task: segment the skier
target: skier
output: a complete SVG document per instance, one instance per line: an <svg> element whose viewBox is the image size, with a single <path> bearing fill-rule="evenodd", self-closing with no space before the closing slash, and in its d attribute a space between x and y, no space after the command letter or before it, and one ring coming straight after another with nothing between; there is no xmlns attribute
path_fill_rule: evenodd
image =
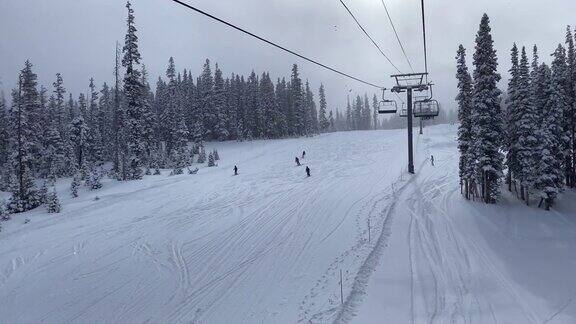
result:
<svg viewBox="0 0 576 324"><path fill-rule="evenodd" d="M302 153L302 159L304 159L306 154L306 153L304 150Z"/></svg>
<svg viewBox="0 0 576 324"><path fill-rule="evenodd" d="M298 157L295 157L295 164L296 162L297 166L301 166L301 165L300 161Z"/></svg>
<svg viewBox="0 0 576 324"><path fill-rule="evenodd" d="M234 175L238 175L238 168L235 164L233 171L234 169Z"/></svg>
<svg viewBox="0 0 576 324"><path fill-rule="evenodd" d="M310 177L311 175L310 171L311 173L311 171L309 167L307 165L306 168L307 177Z"/></svg>
<svg viewBox="0 0 576 324"><path fill-rule="evenodd" d="M434 157L435 156L431 155L431 165L434 166Z"/></svg>

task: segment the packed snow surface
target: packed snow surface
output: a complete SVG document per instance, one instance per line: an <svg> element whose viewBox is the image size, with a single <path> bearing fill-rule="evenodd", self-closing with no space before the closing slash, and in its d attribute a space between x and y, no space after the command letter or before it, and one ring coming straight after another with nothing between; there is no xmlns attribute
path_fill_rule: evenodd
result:
<svg viewBox="0 0 576 324"><path fill-rule="evenodd" d="M416 175L406 174L406 130L331 133L310 138L244 142L208 143L208 148L217 148L221 159L217 168L200 167L198 174L147 176L144 180L124 183L107 180L101 190L91 191L83 188L78 199L69 198L69 179L57 183L64 210L59 214L47 214L44 207L12 217L0 233L0 323L277 323L576 323L576 193L565 192L551 213L522 205L507 192L499 205L489 206L464 200L459 193L457 170L456 126L425 127L425 135L415 135ZM306 156L298 168L293 161L305 149ZM233 176L233 165L239 166L239 176ZM434 154L436 165L431 167L429 155ZM312 177L306 177L305 166L310 166Z"/></svg>

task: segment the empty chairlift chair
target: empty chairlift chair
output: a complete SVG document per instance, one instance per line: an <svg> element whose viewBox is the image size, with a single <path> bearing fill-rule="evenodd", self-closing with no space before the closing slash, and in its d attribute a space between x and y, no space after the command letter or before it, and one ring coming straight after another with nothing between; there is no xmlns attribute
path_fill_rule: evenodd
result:
<svg viewBox="0 0 576 324"><path fill-rule="evenodd" d="M414 101L414 105L413 112L414 117L425 119L432 119L439 115L439 104L437 100L433 99L433 95L432 88L433 84L429 84L430 96L428 97L415 97Z"/></svg>
<svg viewBox="0 0 576 324"><path fill-rule="evenodd" d="M408 115L407 110L408 109L404 107L404 103L403 103L399 113L400 118L401 117L407 117Z"/></svg>
<svg viewBox="0 0 576 324"><path fill-rule="evenodd" d="M379 102L378 113L383 114L396 114L398 109L396 101L392 100L386 99L384 94L386 89L382 89L383 91L382 97L382 101Z"/></svg>
<svg viewBox="0 0 576 324"><path fill-rule="evenodd" d="M418 101L414 102L414 108L413 113L414 117L419 117L425 119L432 119L439 115L439 104L436 100L432 99L425 99L427 100Z"/></svg>

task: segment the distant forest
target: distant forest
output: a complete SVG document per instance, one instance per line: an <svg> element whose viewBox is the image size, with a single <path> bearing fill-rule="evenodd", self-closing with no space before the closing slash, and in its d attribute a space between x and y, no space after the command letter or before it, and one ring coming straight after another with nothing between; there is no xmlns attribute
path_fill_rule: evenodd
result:
<svg viewBox="0 0 576 324"><path fill-rule="evenodd" d="M89 92L75 97L66 91L63 75L57 73L51 87L39 86L32 62L26 61L19 75L17 86L12 90L10 104L4 96L0 97L0 163L5 166L1 174L0 189L10 191L12 196L5 209L7 213L26 211L46 202L48 192L58 177L73 177L71 192L74 196L81 181L93 189L100 188L100 178L106 175L122 181L140 179L146 174L157 173L159 168L171 168L173 174L180 174L192 162L206 162L203 143L207 141L266 139L305 136L334 131L380 129L401 127L406 122L396 116L387 121L377 115L379 97L357 96L343 111L328 109L324 85L318 89L318 103L307 79L303 82L296 64L292 66L290 77L273 80L267 72L258 75L254 72L247 76L232 74L225 78L219 65L206 60L200 75L194 78L190 70L177 71L173 57L168 60L165 76L157 79L153 90L139 51L137 31L133 7L127 2L127 31L123 47L117 46L113 84L104 83L98 89L93 78L88 81ZM37 179L45 179L43 188L37 189ZM441 116L438 120L446 120L447 116Z"/></svg>

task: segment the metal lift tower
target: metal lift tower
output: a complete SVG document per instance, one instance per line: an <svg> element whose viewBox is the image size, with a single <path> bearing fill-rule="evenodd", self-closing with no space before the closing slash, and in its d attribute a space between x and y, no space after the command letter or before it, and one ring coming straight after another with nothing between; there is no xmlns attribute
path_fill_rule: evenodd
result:
<svg viewBox="0 0 576 324"><path fill-rule="evenodd" d="M397 84L391 90L392 92L399 93L406 92L407 96L407 103L408 135L408 173L414 174L413 144L413 102L412 97L413 91L419 92L428 90L428 85L423 82L428 73L412 73L408 74L402 74L392 75L391 77L395 78Z"/></svg>

